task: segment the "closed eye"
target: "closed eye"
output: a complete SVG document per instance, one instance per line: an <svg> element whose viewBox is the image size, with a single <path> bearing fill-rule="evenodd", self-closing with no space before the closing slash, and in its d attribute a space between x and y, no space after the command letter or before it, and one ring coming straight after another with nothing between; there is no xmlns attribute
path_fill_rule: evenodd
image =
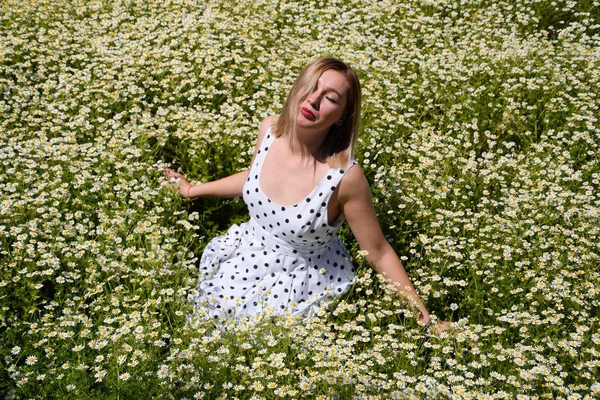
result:
<svg viewBox="0 0 600 400"><path fill-rule="evenodd" d="M333 99L329 97L326 97L328 100L336 104L338 104L336 103L338 102Z"/></svg>

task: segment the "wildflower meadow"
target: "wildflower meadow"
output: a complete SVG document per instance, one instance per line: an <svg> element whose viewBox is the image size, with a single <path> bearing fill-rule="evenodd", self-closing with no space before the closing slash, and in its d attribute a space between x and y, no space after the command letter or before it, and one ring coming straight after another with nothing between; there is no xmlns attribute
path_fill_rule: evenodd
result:
<svg viewBox="0 0 600 400"><path fill-rule="evenodd" d="M590 399L600 397L600 2L596 0L175 0L4 0L0 6L0 396L9 399L423 399ZM249 168L260 121L280 111L296 75L313 59L327 55L340 58L357 70L363 87L363 120L356 158L370 183L380 224L432 315L455 324L452 330L437 334L418 325L409 308L383 278L372 271L346 225L339 232L359 272L350 290L306 319L266 314L246 323L206 321L194 308L200 254L209 240L249 217L242 199L183 200L175 190L163 186L162 168L172 166L197 183L218 179Z"/></svg>

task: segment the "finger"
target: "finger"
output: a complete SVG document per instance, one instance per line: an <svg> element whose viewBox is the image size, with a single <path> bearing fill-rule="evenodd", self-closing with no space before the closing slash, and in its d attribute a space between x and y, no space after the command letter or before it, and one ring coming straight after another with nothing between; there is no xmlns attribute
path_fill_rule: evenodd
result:
<svg viewBox="0 0 600 400"><path fill-rule="evenodd" d="M178 186L177 185L173 183L168 181L165 181L161 183L162 186L168 189L177 190L175 191L179 190Z"/></svg>

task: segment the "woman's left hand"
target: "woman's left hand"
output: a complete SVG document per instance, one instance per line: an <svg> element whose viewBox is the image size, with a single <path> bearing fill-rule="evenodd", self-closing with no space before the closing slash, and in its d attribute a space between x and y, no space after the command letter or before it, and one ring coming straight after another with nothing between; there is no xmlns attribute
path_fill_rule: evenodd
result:
<svg viewBox="0 0 600 400"><path fill-rule="evenodd" d="M164 176L169 179L174 179L178 181L180 185L173 185L170 181L166 181L161 185L171 188L178 189L180 195L184 198L188 198L189 190L191 185L188 181L183 175L176 171L166 167L163 171Z"/></svg>

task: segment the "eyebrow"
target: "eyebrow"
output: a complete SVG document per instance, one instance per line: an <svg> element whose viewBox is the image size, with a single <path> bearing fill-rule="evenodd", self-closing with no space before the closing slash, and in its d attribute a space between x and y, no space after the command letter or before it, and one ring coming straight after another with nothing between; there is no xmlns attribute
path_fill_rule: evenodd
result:
<svg viewBox="0 0 600 400"><path fill-rule="evenodd" d="M331 87L329 87L325 86L327 91L328 90L334 92L336 94L341 98L343 97L337 90ZM317 87L319 84L319 80L321 79L317 80Z"/></svg>

